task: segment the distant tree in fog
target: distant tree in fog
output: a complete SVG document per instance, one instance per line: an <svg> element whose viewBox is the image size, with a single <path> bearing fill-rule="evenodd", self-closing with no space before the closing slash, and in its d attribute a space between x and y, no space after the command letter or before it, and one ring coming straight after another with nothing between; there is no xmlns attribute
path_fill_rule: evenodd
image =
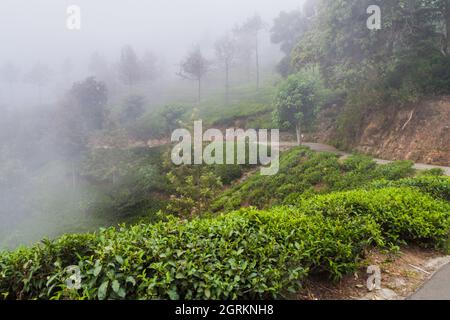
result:
<svg viewBox="0 0 450 320"><path fill-rule="evenodd" d="M248 18L240 27L235 28L234 32L237 36L241 38L241 42L246 48L244 49L249 50L249 49L253 50L255 56L256 78L256 86L258 90L260 83L260 68L259 45L259 36L261 31L265 29L266 25L260 16L256 14L252 17Z"/></svg>
<svg viewBox="0 0 450 320"><path fill-rule="evenodd" d="M279 16L274 20L274 24L271 30L271 39L272 43L279 44L281 51L286 55L277 66L277 70L284 78L295 71L291 63L291 55L292 51L301 39L308 29L309 22L307 16L299 10L295 10L290 12L281 12Z"/></svg>
<svg viewBox="0 0 450 320"><path fill-rule="evenodd" d="M140 66L141 72L141 77L143 81L151 82L155 80L159 75L158 68L158 64L157 66L158 61L157 57L151 52L147 51L142 58L141 63L140 61L141 67Z"/></svg>
<svg viewBox="0 0 450 320"><path fill-rule="evenodd" d="M90 77L82 82L75 83L69 93L70 97L74 103L73 108L74 115L82 122L84 123L84 127L89 131L102 129L103 127L105 116L105 109L108 98L106 85L102 82L98 81L93 77Z"/></svg>
<svg viewBox="0 0 450 320"><path fill-rule="evenodd" d="M200 103L201 99L202 80L205 75L209 70L210 66L210 62L204 57L200 49L201 48L196 48L189 53L185 59L181 62L180 69L178 75L183 78L192 80L197 81L198 89L197 102Z"/></svg>
<svg viewBox="0 0 450 320"><path fill-rule="evenodd" d="M51 76L51 72L50 68L46 65L41 63L36 63L29 72L25 75L25 79L24 80L29 83L36 86L38 90L38 94L39 102L41 102L42 98L42 89L49 81Z"/></svg>
<svg viewBox="0 0 450 320"><path fill-rule="evenodd" d="M144 97L140 95L129 95L125 100L122 112L121 113L121 119L125 124L129 124L135 122L138 118L142 116L144 112L145 101L145 97Z"/></svg>
<svg viewBox="0 0 450 320"><path fill-rule="evenodd" d="M96 52L91 55L90 60L88 65L88 69L91 75L98 79L102 81L104 81L108 80L110 73L108 63L105 57L100 54Z"/></svg>
<svg viewBox="0 0 450 320"><path fill-rule="evenodd" d="M230 85L229 84L230 68L235 58L236 52L236 42L233 38L228 35L225 35L216 42L215 47L216 56L219 61L225 69L225 88L226 93L225 95L227 105L229 101L229 89Z"/></svg>
<svg viewBox="0 0 450 320"><path fill-rule="evenodd" d="M75 83L66 96L57 115L57 121L58 133L56 138L59 149L63 156L68 160L72 162L72 168L71 170L73 187L75 187L77 178L77 173L76 164L81 158L87 148L90 135L94 130L102 129L105 119L105 109L108 97L106 85L102 82L98 81L92 76L81 82Z"/></svg>
<svg viewBox="0 0 450 320"><path fill-rule="evenodd" d="M167 135L170 136L174 130L182 126L181 119L182 121L183 116L186 112L186 109L184 107L175 105L169 105L171 106L166 106L161 115L164 120L164 124L166 129L167 129Z"/></svg>
<svg viewBox="0 0 450 320"><path fill-rule="evenodd" d="M61 66L61 76L65 85L71 83L73 75L73 69L74 69L72 61L70 58L66 58Z"/></svg>
<svg viewBox="0 0 450 320"><path fill-rule="evenodd" d="M119 71L120 79L127 85L132 86L141 80L142 72L141 74L140 63L136 54L134 50L131 46L127 45L122 48L121 55L119 63Z"/></svg>
<svg viewBox="0 0 450 320"><path fill-rule="evenodd" d="M0 69L0 76L2 81L6 83L12 88L12 87L18 80L20 71L19 70L12 62L6 62Z"/></svg>
<svg viewBox="0 0 450 320"><path fill-rule="evenodd" d="M3 82L7 84L8 84L10 93L10 100L12 100L13 94L13 86L18 80L20 72L18 68L11 62L6 62L0 69L0 77Z"/></svg>
<svg viewBox="0 0 450 320"><path fill-rule="evenodd" d="M239 27L234 27L233 31L236 41L237 48L236 57L244 66L247 79L247 81L251 82L251 74L254 49L253 50L254 45L249 36L240 32Z"/></svg>
<svg viewBox="0 0 450 320"><path fill-rule="evenodd" d="M108 97L106 85L102 82L98 81L92 76L81 82L75 83L67 94L63 102L59 113L59 117L61 129L61 137L65 146L63 151L69 155L81 152L85 147L87 143L87 138L92 131L102 129L105 121L105 110Z"/></svg>

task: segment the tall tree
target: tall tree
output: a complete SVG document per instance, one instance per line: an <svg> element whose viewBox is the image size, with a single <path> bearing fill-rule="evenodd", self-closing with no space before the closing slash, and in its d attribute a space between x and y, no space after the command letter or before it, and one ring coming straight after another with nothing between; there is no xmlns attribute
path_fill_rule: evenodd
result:
<svg viewBox="0 0 450 320"><path fill-rule="evenodd" d="M165 127L167 130L167 135L170 136L174 130L180 128L182 125L182 119L186 112L186 110L184 107L175 105L168 105L170 106L166 106L164 110L162 111L161 115L165 123L164 122Z"/></svg>
<svg viewBox="0 0 450 320"><path fill-rule="evenodd" d="M183 78L193 80L197 82L198 87L197 98L197 102L200 103L201 101L202 80L203 78L209 70L210 66L210 62L204 57L199 47L197 47L188 54L186 58L182 61L178 75Z"/></svg>
<svg viewBox="0 0 450 320"><path fill-rule="evenodd" d="M120 117L121 119L126 125L135 124L136 120L144 114L145 108L145 97L140 95L133 94L129 96L125 99L122 111Z"/></svg>
<svg viewBox="0 0 450 320"><path fill-rule="evenodd" d="M230 68L232 64L236 54L236 41L228 35L225 35L216 42L215 46L216 56L219 61L223 66L225 70L225 92L226 90L225 96L226 104L230 103L229 102L230 74Z"/></svg>
<svg viewBox="0 0 450 320"><path fill-rule="evenodd" d="M292 51L300 40L307 30L309 24L309 20L303 12L299 10L295 10L290 12L281 12L279 16L274 21L273 27L271 29L271 39L272 43L279 44L281 51L286 55L277 66L277 71L284 77L286 77L295 70L291 64L291 55Z"/></svg>
<svg viewBox="0 0 450 320"><path fill-rule="evenodd" d="M90 73L90 74L100 81L104 81L108 80L110 73L110 69L108 65L108 63L105 57L99 53L95 52L91 55L90 60L88 65L88 69Z"/></svg>
<svg viewBox="0 0 450 320"><path fill-rule="evenodd" d="M32 68L29 73L28 72L25 76L25 81L36 86L38 90L38 97L40 103L42 100L42 88L49 82L51 74L51 70L50 69L47 65L40 63L36 63Z"/></svg>
<svg viewBox="0 0 450 320"><path fill-rule="evenodd" d="M60 73L61 71L61 78L62 78L65 85L66 85L72 82L73 74L74 67L71 59L70 58L66 58L63 63L62 62Z"/></svg>
<svg viewBox="0 0 450 320"><path fill-rule="evenodd" d="M127 85L131 87L141 80L142 74L139 60L134 50L131 46L127 45L122 48L120 60L119 65L119 71L121 80Z"/></svg>
<svg viewBox="0 0 450 320"><path fill-rule="evenodd" d="M158 76L158 59L156 55L149 51L145 52L141 60L141 74L142 80L149 82L151 82L155 80Z"/></svg>
<svg viewBox="0 0 450 320"><path fill-rule="evenodd" d="M13 87L14 85L18 80L20 72L18 68L11 62L6 62L0 69L0 76L2 81L8 84L10 93L10 100L14 99L13 98Z"/></svg>
<svg viewBox="0 0 450 320"><path fill-rule="evenodd" d="M253 42L252 47L254 51L255 56L256 78L256 86L259 90L260 82L260 67L259 44L259 36L261 31L265 29L266 25L262 19L257 13L252 17L248 18L246 22L245 22L239 27L235 29L235 34L241 37L248 37Z"/></svg>
<svg viewBox="0 0 450 320"><path fill-rule="evenodd" d="M324 92L321 81L315 74L303 73L299 73L290 76L281 84L274 102L275 106L274 117L275 122L282 128L287 129L295 129L298 145L301 145L303 128L312 125L314 118L321 106L324 99Z"/></svg>
<svg viewBox="0 0 450 320"><path fill-rule="evenodd" d="M72 162L71 170L73 186L75 186L77 179L77 163L86 150L88 143L90 134L95 130L102 129L105 119L105 109L108 97L106 85L92 77L81 82L75 83L61 104L61 108L58 110L57 117L58 134L56 138L59 149L63 157Z"/></svg>

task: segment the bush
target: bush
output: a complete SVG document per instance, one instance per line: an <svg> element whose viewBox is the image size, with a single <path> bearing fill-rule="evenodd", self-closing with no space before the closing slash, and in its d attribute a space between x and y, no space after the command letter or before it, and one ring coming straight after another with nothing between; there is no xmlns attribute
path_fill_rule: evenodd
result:
<svg viewBox="0 0 450 320"><path fill-rule="evenodd" d="M420 173L420 175L427 176L443 176L445 172L444 171L443 169L439 168L434 168L426 170L425 170Z"/></svg>
<svg viewBox="0 0 450 320"><path fill-rule="evenodd" d="M415 173L415 169L413 169L413 161L397 161L386 164L377 166L377 176L381 177L388 180L397 180L406 177L411 176Z"/></svg>
<svg viewBox="0 0 450 320"><path fill-rule="evenodd" d="M319 212L325 216L352 219L361 215L373 217L380 227L386 240L394 244L400 244L407 240L422 244L434 244L441 247L446 245L449 238L450 205L442 201L437 201L428 195L423 194L417 190L406 187L400 188L388 188L369 191L363 190L356 190L320 196L309 199L300 199L297 205L307 213L317 214Z"/></svg>
<svg viewBox="0 0 450 320"><path fill-rule="evenodd" d="M376 181L370 184L369 188L375 188L398 187L413 187L431 195L432 197L445 200L450 202L450 178L442 176L419 176L419 177L397 180L399 181L385 181L387 180Z"/></svg>
<svg viewBox="0 0 450 320"><path fill-rule="evenodd" d="M309 196L326 193L360 188L374 180L381 179L394 180L407 177L413 174L412 163L408 161L398 161L383 165L377 165L374 160L369 157L361 155L352 155L341 162L337 155L329 153L318 153L305 148L296 148L281 154L279 174L272 176L262 176L256 173L242 183L237 185L221 194L212 204L211 208L212 212L235 210L242 206L255 206L261 209L286 203L291 203L298 195Z"/></svg>
<svg viewBox="0 0 450 320"><path fill-rule="evenodd" d="M0 294L7 299L186 299L244 299L285 297L288 292L297 290L306 277L313 273L324 273L335 279L354 271L370 246L409 241L424 245L435 243L442 246L448 239L450 204L436 200L411 188L389 188L369 191L359 190L314 197L310 199L300 199L295 206L273 208L267 211L245 209L225 215L188 221L174 218L151 225L146 224L102 230L96 234L66 236L53 241L45 241L33 247L0 254ZM69 290L66 283L67 276L66 267L74 265L80 269L82 278L81 289Z"/></svg>

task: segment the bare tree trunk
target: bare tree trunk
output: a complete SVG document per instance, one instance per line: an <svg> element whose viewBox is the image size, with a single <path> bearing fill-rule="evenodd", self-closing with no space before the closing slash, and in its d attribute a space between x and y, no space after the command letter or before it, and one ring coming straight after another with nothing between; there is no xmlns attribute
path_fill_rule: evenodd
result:
<svg viewBox="0 0 450 320"><path fill-rule="evenodd" d="M42 89L41 85L38 85L38 98L39 104L42 104Z"/></svg>
<svg viewBox="0 0 450 320"><path fill-rule="evenodd" d="M9 97L11 105L12 104L14 104L14 95L13 88L13 84L10 80L9 85L10 97Z"/></svg>
<svg viewBox="0 0 450 320"><path fill-rule="evenodd" d="M228 107L229 103L229 65L230 64L226 63L226 75L225 92L226 90L225 97L225 102Z"/></svg>
<svg viewBox="0 0 450 320"><path fill-rule="evenodd" d="M259 89L260 83L259 64L259 47L258 38L258 34L256 34L256 44L255 48L256 62L256 85L257 89Z"/></svg>
<svg viewBox="0 0 450 320"><path fill-rule="evenodd" d="M75 165L72 161L72 188L75 189L76 187L76 170Z"/></svg>
<svg viewBox="0 0 450 320"><path fill-rule="evenodd" d="M446 2L444 12L444 16L446 28L444 40L444 54L447 55L449 54L449 50L450 34L450 4Z"/></svg>
<svg viewBox="0 0 450 320"><path fill-rule="evenodd" d="M300 124L297 124L296 129L296 135L297 141L297 145L300 146L302 145L302 139L301 128Z"/></svg>
<svg viewBox="0 0 450 320"><path fill-rule="evenodd" d="M201 101L201 78L199 78L198 81L198 92L197 101L199 105Z"/></svg>

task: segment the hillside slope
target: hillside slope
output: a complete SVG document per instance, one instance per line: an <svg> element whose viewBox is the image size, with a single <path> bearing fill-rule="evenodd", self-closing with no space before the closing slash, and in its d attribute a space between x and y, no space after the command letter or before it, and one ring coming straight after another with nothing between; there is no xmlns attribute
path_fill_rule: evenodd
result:
<svg viewBox="0 0 450 320"><path fill-rule="evenodd" d="M360 134L355 138L351 146L353 150L372 155L379 158L391 160L411 160L416 162L448 166L450 165L450 96L424 100L415 104L398 108L391 107L392 112L388 111L367 114L361 125ZM319 142L329 142L336 141L337 116L339 109L327 109L319 118L319 124L314 139Z"/></svg>

